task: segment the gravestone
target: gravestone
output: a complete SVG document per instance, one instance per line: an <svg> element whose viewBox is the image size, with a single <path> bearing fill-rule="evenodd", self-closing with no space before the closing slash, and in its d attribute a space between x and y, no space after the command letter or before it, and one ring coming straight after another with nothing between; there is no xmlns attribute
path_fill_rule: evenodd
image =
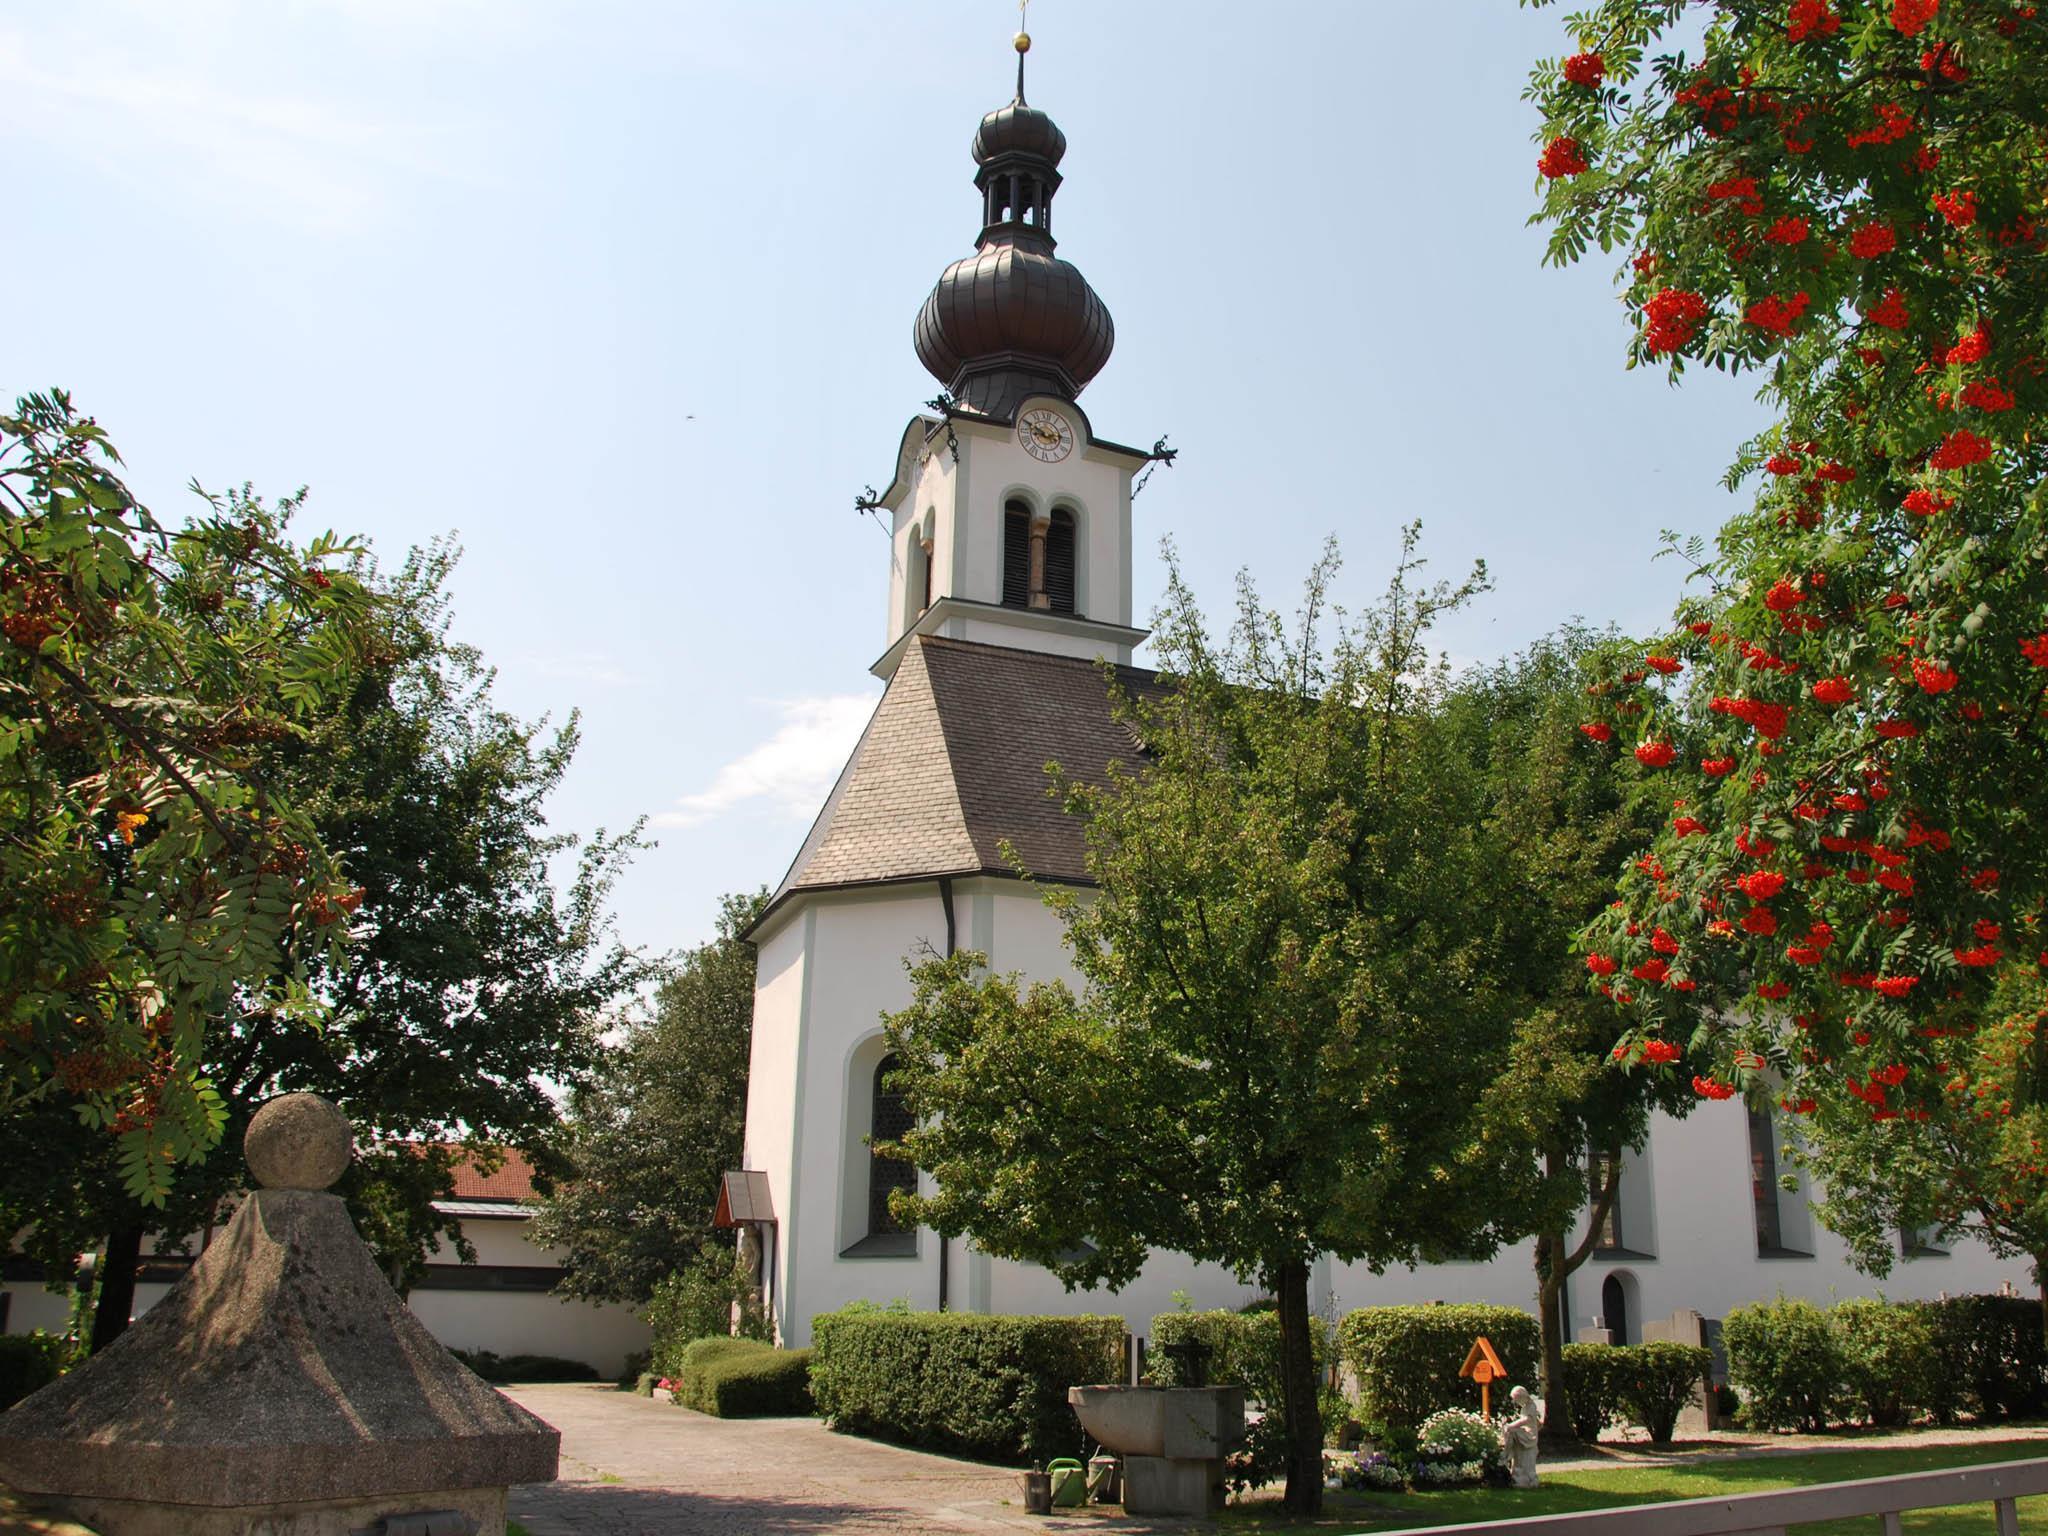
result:
<svg viewBox="0 0 2048 1536"><path fill-rule="evenodd" d="M393 1293L330 1186L346 1170L352 1151L348 1122L334 1106L308 1093L273 1099L253 1117L244 1146L258 1188L170 1293L103 1352L0 1415L0 1483L112 1536L504 1536L506 1485L555 1478L558 1432L484 1383L443 1349Z"/></svg>

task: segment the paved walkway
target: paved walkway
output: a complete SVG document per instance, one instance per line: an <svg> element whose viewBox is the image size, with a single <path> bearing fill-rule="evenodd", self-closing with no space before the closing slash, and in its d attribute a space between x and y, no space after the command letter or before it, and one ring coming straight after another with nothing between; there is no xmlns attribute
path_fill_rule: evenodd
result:
<svg viewBox="0 0 2048 1536"><path fill-rule="evenodd" d="M1048 1520L1024 1515L1016 1472L834 1434L812 1419L721 1420L602 1385L513 1386L507 1393L562 1431L561 1477L555 1483L514 1488L511 1513L534 1536L867 1536L887 1532L1048 1532ZM1664 1464L1721 1459L2048 1437L2048 1426L1995 1425L1869 1437L1838 1433L1824 1437L1725 1434L1668 1448L1604 1441L1593 1455L1543 1462L1543 1469ZM1128 1519L1092 1509L1062 1511L1051 1525L1077 1536L1214 1530L1209 1522ZM1331 1511L1331 1529L1371 1522L1371 1503L1348 1494Z"/></svg>
<svg viewBox="0 0 2048 1536"><path fill-rule="evenodd" d="M824 1536L862 1536L909 1531L982 1532L1047 1529L1045 1518L1024 1516L1017 1473L831 1433L813 1419L721 1420L605 1386L539 1385L508 1388L507 1394L563 1432L559 1481L513 1489L510 1513L534 1536ZM1070 1522L1088 1531L1144 1532L1181 1530L1186 1522L1133 1521L1080 1514Z"/></svg>

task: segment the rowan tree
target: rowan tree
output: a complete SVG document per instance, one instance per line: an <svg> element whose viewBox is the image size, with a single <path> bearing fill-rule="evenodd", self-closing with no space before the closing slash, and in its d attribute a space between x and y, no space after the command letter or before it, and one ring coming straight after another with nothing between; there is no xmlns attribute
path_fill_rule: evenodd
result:
<svg viewBox="0 0 2048 1536"><path fill-rule="evenodd" d="M1527 1143L1485 1110L1485 1094L1507 1057L1515 1017L1487 965L1481 782L1444 711L1451 676L1427 654L1430 625L1482 588L1483 569L1460 584L1420 585L1411 528L1387 596L1325 635L1333 552L1314 571L1296 627L1265 611L1241 579L1236 624L1225 642L1214 641L1175 570L1157 632L1160 685L1112 695L1145 757L1099 784L1056 773L1054 785L1083 828L1092 892L1051 891L1083 989L983 973L981 956L933 958L913 967L914 1001L886 1024L915 1126L900 1147L936 1180L929 1198L894 1195L902 1219L971 1238L989 1253L1044 1263L1070 1285L1129 1282L1155 1247L1226 1266L1276 1297L1282 1335L1287 1505L1298 1512L1320 1507L1322 1435L1310 1338L1308 1269L1321 1253L1374 1266L1486 1255L1527 1228L1518 1192Z"/></svg>
<svg viewBox="0 0 2048 1536"><path fill-rule="evenodd" d="M1617 1004L1636 1070L1676 1071L1707 1099L1747 1092L1812 1118L1808 1139L1869 1147L1866 1166L1915 1167L1912 1154L1948 1158L1944 1188L1993 1187L1987 1137L1936 1134L1963 1113L1995 1125L2041 1089L2036 1052L1953 1092L1955 1078L1987 1066L1981 1032L2037 966L2048 877L2048 523L2043 497L2048 225L2037 223L2048 182L2048 20L2021 0L1713 0L1606 0L1567 21L1578 51L1535 69L1552 259L1577 260L1592 244L1633 253L1620 281L1639 322L1631 363L1756 370L1779 420L1737 454L1729 484L1753 486L1754 502L1694 555L1702 585L1666 635L1610 660L1585 727L1590 751L1628 753L1665 822L1656 845L1622 879L1622 906L1589 934L1587 966ZM1683 1066L1643 1065L1653 1041L1681 1045ZM1669 40L1683 18L1703 36L1690 53Z"/></svg>
<svg viewBox="0 0 2048 1536"><path fill-rule="evenodd" d="M359 1154L337 1190L400 1291L419 1280L437 1244L472 1259L458 1220L434 1208L453 1193L454 1141L488 1164L504 1146L523 1149L545 1177L559 1118L554 1092L588 1073L605 1023L659 967L620 945L609 929L607 893L638 842L635 832L581 841L547 826L544 804L573 761L576 728L519 721L493 703L490 671L475 650L450 639L446 584L456 551L437 543L385 573L359 555L347 565L352 579L377 600L364 655L348 689L325 698L284 734L249 749L251 776L292 805L351 880L345 951L284 952L273 962L286 970L217 996L204 1021L197 1064L226 1133L200 1164L172 1169L156 1205L140 1202L123 1186L104 1140L66 1133L74 1111L60 1097L0 1113L0 1227L54 1275L67 1276L79 1251L101 1249L94 1348L104 1347L126 1325L142 1243L203 1237L248 1183L239 1138L258 1106L280 1091L316 1091L339 1104L358 1130ZM243 491L222 499L239 524L280 525L301 508L298 496L270 507ZM264 1004L265 988L291 978L318 1010L318 1023L279 1020ZM251 609L281 600L273 581L257 579L243 594Z"/></svg>
<svg viewBox="0 0 2048 1536"><path fill-rule="evenodd" d="M179 1165L202 1159L221 1137L226 1109L203 1071L211 1023L230 1005L272 1029L303 1027L318 1014L304 966L339 954L358 897L298 802L276 792L255 767L271 744L304 738L309 721L352 688L371 633L372 598L347 567L357 547L328 534L296 547L275 520L232 498L210 496L182 528L159 523L118 478L119 458L103 430L56 392L26 397L0 419L0 887L0 1111L12 1116L59 1104L72 1128L114 1139L120 1181L132 1199L160 1205Z"/></svg>

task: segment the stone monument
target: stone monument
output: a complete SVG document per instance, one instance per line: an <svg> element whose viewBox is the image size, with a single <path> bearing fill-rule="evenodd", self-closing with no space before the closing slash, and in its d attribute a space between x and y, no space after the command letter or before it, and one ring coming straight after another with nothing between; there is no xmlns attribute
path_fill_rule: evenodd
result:
<svg viewBox="0 0 2048 1536"><path fill-rule="evenodd" d="M1544 1404L1524 1386L1516 1386L1509 1395L1513 1415L1503 1423L1500 1432L1503 1452L1513 1485L1519 1488L1534 1488L1539 1484L1536 1468L1540 1435L1545 1415Z"/></svg>
<svg viewBox="0 0 2048 1536"><path fill-rule="evenodd" d="M433 1338L391 1290L330 1187L353 1155L349 1124L334 1105L307 1093L272 1099L254 1116L245 1140L248 1165L259 1186L173 1290L106 1350L0 1416L0 1483L111 1536L504 1536L507 1485L555 1478L560 1435L465 1369Z"/></svg>

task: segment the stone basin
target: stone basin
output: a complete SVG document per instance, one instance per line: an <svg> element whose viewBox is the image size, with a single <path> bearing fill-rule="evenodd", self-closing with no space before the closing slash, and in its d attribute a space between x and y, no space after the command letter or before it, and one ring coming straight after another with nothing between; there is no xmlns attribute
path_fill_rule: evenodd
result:
<svg viewBox="0 0 2048 1536"><path fill-rule="evenodd" d="M1243 1439L1243 1387L1170 1388L1110 1385L1071 1386L1068 1397L1085 1432L1106 1449L1127 1456L1206 1460L1222 1458Z"/></svg>

